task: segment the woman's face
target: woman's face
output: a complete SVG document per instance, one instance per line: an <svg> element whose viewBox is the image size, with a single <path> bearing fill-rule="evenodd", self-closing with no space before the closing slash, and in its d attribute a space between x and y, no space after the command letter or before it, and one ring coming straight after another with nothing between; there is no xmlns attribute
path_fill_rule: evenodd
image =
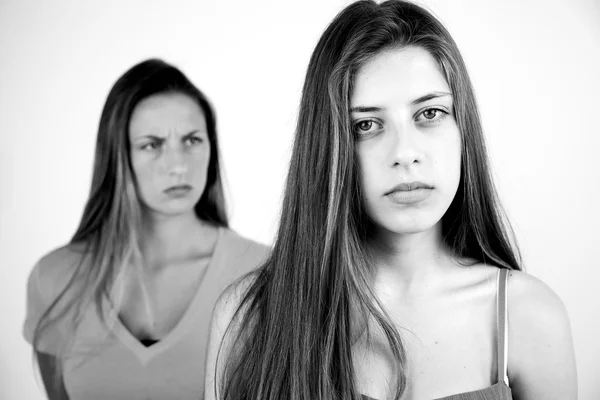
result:
<svg viewBox="0 0 600 400"><path fill-rule="evenodd" d="M426 231L438 224L455 196L460 179L461 157L461 136L454 117L452 96L450 89L435 60L426 50L418 47L406 47L383 52L371 60L358 71L351 100L351 116L360 168L360 181L367 213L378 228L398 234L408 234Z"/></svg>
<svg viewBox="0 0 600 400"><path fill-rule="evenodd" d="M137 191L143 204L153 212L168 215L175 215L192 212L195 205L199 200L206 186L207 174L210 156L210 147L205 116L199 105L189 96L175 93L153 95L143 100L135 107L130 120L129 131L131 162L137 185Z"/></svg>

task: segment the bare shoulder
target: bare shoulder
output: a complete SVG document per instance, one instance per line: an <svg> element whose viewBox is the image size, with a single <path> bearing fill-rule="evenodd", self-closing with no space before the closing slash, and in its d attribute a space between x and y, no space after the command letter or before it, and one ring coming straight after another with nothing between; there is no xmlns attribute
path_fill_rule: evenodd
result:
<svg viewBox="0 0 600 400"><path fill-rule="evenodd" d="M551 398L570 399L576 398L577 389L574 350L569 318L564 303L552 289L538 278L521 271L510 271L508 282L508 372L514 394L523 399Z"/></svg>
<svg viewBox="0 0 600 400"><path fill-rule="evenodd" d="M516 270L509 270L508 288L509 310L513 318L524 317L523 324L535 323L537 318L555 318L561 320L567 317L565 308L563 303L557 294L547 285L539 279L525 272ZM467 282L472 286L489 286L488 283L493 282L492 289L496 293L496 280L498 276L499 268L479 263L466 266L456 269L461 272L460 279ZM534 321L530 320L534 316Z"/></svg>
<svg viewBox="0 0 600 400"><path fill-rule="evenodd" d="M526 333L530 329L536 329L540 327L551 327L555 328L568 325L569 321L566 309L563 302L559 297L549 286L539 279L525 272L513 270L509 272L508 287L508 299L510 317L514 328L518 331L522 330Z"/></svg>

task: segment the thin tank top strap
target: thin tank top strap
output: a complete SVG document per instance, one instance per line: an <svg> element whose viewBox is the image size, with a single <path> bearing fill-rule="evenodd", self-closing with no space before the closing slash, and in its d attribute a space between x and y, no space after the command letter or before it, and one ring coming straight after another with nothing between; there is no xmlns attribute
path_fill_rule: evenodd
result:
<svg viewBox="0 0 600 400"><path fill-rule="evenodd" d="M508 386L507 366L508 352L507 305L507 292L508 270L500 267L497 278L497 351L498 373L498 382L503 382Z"/></svg>

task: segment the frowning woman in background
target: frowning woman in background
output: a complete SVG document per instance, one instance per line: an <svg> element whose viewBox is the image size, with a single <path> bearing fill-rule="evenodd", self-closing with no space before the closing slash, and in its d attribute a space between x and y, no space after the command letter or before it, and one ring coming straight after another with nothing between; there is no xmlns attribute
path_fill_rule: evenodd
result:
<svg viewBox="0 0 600 400"><path fill-rule="evenodd" d="M267 248L240 236L228 228L222 185L215 114L207 98L175 67L157 59L151 59L134 66L118 79L108 96L100 119L91 191L79 226L70 242L42 257L31 273L28 284L27 314L23 335L33 346L45 385L50 399L197 399L202 397L203 383L198 377L203 375L211 312L220 292L235 279L260 264L267 253Z"/></svg>

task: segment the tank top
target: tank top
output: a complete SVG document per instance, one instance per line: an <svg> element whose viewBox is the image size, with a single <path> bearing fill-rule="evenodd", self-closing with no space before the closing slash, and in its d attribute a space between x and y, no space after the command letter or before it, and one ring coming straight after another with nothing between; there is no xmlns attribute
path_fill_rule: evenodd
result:
<svg viewBox="0 0 600 400"><path fill-rule="evenodd" d="M456 394L433 400L513 400L512 393L508 383L507 368L508 344L507 317L507 291L508 269L500 268L498 272L497 281L497 296L496 301L497 313L496 317L497 323L497 348L498 382L488 388L464 393ZM367 396L363 395L363 400L376 400Z"/></svg>

